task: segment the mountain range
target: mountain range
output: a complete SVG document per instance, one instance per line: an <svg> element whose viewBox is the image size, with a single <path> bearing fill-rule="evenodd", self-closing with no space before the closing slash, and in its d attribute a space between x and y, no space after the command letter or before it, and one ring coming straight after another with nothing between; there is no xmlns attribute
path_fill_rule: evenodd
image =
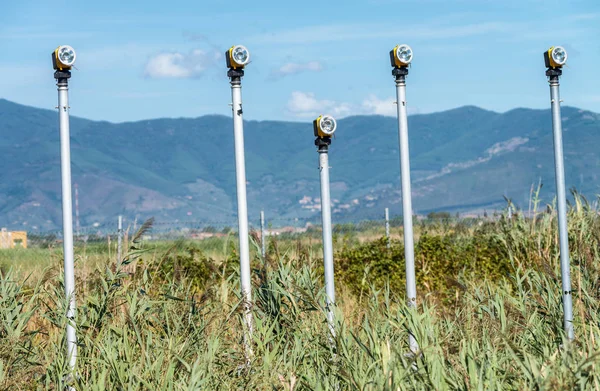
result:
<svg viewBox="0 0 600 391"><path fill-rule="evenodd" d="M236 214L235 168L231 117L208 115L196 118L156 119L122 123L115 123L71 117L72 178L78 187L81 225L113 224L120 213L128 219L151 217L167 222L186 221L234 223ZM532 185L542 181L544 201L551 202L554 192L553 136L550 110L515 109L502 114L470 106L437 113L412 115L408 118L413 202L414 213L424 214L432 211L471 212L500 208L506 205L504 197L511 198L516 205L526 209ZM60 162L57 112L20 105L0 98L0 150L2 166L0 173L0 226L13 229L50 230L61 226ZM311 122L245 121L244 128L249 215L255 220L262 208L270 219L316 218L319 214L319 187L318 160ZM338 120L338 128L329 152L334 221L349 221L381 217L386 206L394 216L401 214L397 119L383 116L352 116ZM595 197L600 186L600 114L571 107L562 107L565 164L567 185L590 197Z"/></svg>

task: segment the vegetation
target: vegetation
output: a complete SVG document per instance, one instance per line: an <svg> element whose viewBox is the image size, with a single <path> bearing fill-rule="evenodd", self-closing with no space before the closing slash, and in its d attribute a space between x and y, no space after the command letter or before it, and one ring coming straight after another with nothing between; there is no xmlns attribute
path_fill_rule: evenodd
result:
<svg viewBox="0 0 600 391"><path fill-rule="evenodd" d="M551 207L529 219L520 214L489 221L432 221L417 225L418 310L410 310L404 303L404 254L399 240L393 240L388 250L385 239L362 241L358 230L338 232L336 262L337 316L335 338L328 334L324 307L320 250L311 236L270 240L267 260L254 255L254 337L250 351L244 350L236 248L233 236L207 242L143 243L133 240L123 268L136 267L127 274L105 250L80 249L77 261L77 296L78 365L76 377L69 378L64 357L65 304L63 299L61 261L57 252L48 251L44 264L38 254L33 261L45 267L31 269L11 267L4 254L0 266L0 389L63 389L67 381L80 390L185 390L206 389L291 390L600 390L600 217L581 197L576 197L569 214L576 340L569 343L563 335L559 258L556 217ZM417 356L408 354L408 330L414 334L422 350ZM23 250L5 253L22 257Z"/></svg>

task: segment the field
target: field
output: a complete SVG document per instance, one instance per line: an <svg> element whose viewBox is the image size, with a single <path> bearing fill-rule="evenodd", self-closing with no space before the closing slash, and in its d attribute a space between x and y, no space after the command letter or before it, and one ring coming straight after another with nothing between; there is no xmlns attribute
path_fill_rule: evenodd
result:
<svg viewBox="0 0 600 391"><path fill-rule="evenodd" d="M253 289L255 329L250 351L244 349L235 236L201 241L142 242L141 232L128 239L125 265L116 266L114 242L76 247L78 366L75 378L66 377L64 334L65 318L60 247L0 252L0 390L63 389L68 382L79 390L184 390L207 389L286 390L600 390L600 253L600 217L584 199L577 196L569 212L569 220L576 340L569 343L563 335L558 242L555 210L550 206L528 219L521 214L478 220L449 221L434 219L417 224L417 253L418 309L414 312L404 304L404 261L399 227L393 227L394 239L389 250L381 230L346 225L335 234L336 302L336 337L329 336L323 304L323 275L319 231L270 239L266 260L259 256L258 241L253 237ZM417 356L408 355L407 331L412 330L422 350Z"/></svg>

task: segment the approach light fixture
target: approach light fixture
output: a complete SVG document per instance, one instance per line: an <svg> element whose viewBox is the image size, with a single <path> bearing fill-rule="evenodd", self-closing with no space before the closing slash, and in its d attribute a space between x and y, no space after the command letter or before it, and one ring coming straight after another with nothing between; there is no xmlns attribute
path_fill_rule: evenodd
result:
<svg viewBox="0 0 600 391"><path fill-rule="evenodd" d="M225 55L228 68L236 69L240 69L244 68L244 66L248 64L250 59L250 54L248 50L245 46L241 45L234 45L227 51Z"/></svg>
<svg viewBox="0 0 600 391"><path fill-rule="evenodd" d="M391 67L407 67L411 62L413 58L413 52L410 46L404 44L400 44L393 48L390 52Z"/></svg>
<svg viewBox="0 0 600 391"><path fill-rule="evenodd" d="M567 52L563 47L554 46L544 52L544 57L546 69L545 73L548 78L550 89L550 97L552 121L556 188L556 199L558 223L560 256L563 316L563 325L567 339L571 340L575 339L573 317L573 302L571 285L569 243L567 212L567 204L565 178L564 157L562 128L561 105L559 86L559 79L562 74L562 67L567 63Z"/></svg>
<svg viewBox="0 0 600 391"><path fill-rule="evenodd" d="M323 138L330 137L334 134L337 126L336 120L332 116L328 115L322 115L313 121L314 133L315 137L319 137Z"/></svg>
<svg viewBox="0 0 600 391"><path fill-rule="evenodd" d="M74 64L76 59L76 52L71 46L67 45L61 45L56 49L52 52L52 56L53 68L56 70L70 70Z"/></svg>
<svg viewBox="0 0 600 391"><path fill-rule="evenodd" d="M559 46L553 46L548 50L544 52L545 64L547 68L560 68L565 65L568 57L566 51L563 47Z"/></svg>

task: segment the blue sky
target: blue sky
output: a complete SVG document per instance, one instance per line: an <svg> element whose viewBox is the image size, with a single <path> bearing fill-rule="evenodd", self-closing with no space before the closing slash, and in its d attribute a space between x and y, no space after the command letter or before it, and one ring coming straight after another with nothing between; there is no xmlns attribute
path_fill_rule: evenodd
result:
<svg viewBox="0 0 600 391"><path fill-rule="evenodd" d="M71 44L78 52L77 66L70 83L72 115L115 122L164 117L194 117L214 113L230 115L230 91L222 53L233 44L245 44L251 52L252 62L247 68L243 84L244 118L306 121L324 111L341 117L354 114L394 114L394 89L388 53L397 42L411 45L415 54L406 89L411 113L429 113L471 104L501 112L518 107L549 108L548 86L544 73L542 51L553 45L565 45L570 59L560 82L564 103L600 113L600 0L544 1L435 0L305 1L294 2L270 1L229 2L212 0L194 1L111 1L40 1L23 0L3 2L0 18L0 97L36 107L54 108L57 94L49 54L59 44Z"/></svg>

